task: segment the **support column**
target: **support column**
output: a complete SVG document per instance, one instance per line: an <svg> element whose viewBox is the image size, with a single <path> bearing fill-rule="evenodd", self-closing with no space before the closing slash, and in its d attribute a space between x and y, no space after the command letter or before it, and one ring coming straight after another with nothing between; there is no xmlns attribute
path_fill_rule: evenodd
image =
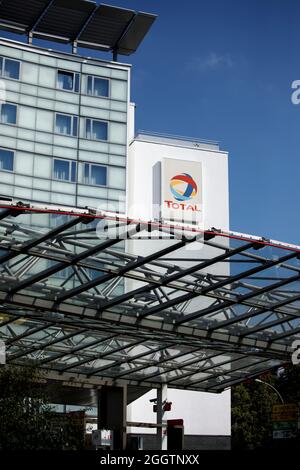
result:
<svg viewBox="0 0 300 470"><path fill-rule="evenodd" d="M127 390L126 386L122 387L112 386L103 386L98 391L98 429L112 430L113 442L112 450L124 450L126 447L126 424Z"/></svg>
<svg viewBox="0 0 300 470"><path fill-rule="evenodd" d="M160 427L157 427L157 449L160 450L166 450L167 448L167 435L165 434L166 428L166 426L160 426L164 424L164 416L165 414L163 410L163 405L166 400L167 402L167 385L163 384L161 388L157 389L157 423Z"/></svg>

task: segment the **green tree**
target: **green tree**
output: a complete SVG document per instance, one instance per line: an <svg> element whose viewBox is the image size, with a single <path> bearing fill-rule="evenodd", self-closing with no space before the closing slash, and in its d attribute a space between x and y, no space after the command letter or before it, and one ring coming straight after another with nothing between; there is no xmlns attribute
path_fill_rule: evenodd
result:
<svg viewBox="0 0 300 470"><path fill-rule="evenodd" d="M63 417L54 412L52 408L49 404L49 397L43 381L43 377L40 371L33 366L28 367L2 366L0 369L0 450L42 450L77 449L83 447L83 434L82 429L74 420Z"/></svg>
<svg viewBox="0 0 300 470"><path fill-rule="evenodd" d="M253 449L267 446L271 444L273 427L272 424L272 409L273 405L282 403L274 390L266 384L251 380L236 386L232 390L232 448L241 449ZM269 373L260 378L265 382L273 385L283 398L285 403L300 403L300 366L289 365L273 373Z"/></svg>
<svg viewBox="0 0 300 470"><path fill-rule="evenodd" d="M265 384L254 382L239 385L232 389L232 447L238 449L253 449L265 446L270 440L272 436L272 422L271 417L273 405L279 403L278 397L274 391Z"/></svg>

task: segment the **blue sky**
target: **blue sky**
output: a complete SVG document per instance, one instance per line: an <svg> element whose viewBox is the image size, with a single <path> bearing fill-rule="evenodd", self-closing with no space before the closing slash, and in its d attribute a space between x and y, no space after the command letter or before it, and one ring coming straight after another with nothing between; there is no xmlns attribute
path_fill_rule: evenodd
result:
<svg viewBox="0 0 300 470"><path fill-rule="evenodd" d="M214 140L218 141L222 149L229 151L231 229L300 244L299 196L300 156L300 105L296 106L291 103L291 83L300 77L299 30L300 4L298 0L173 0L107 0L109 4L156 13L159 17L137 53L129 58L119 57L133 64L132 98L137 104L137 128Z"/></svg>

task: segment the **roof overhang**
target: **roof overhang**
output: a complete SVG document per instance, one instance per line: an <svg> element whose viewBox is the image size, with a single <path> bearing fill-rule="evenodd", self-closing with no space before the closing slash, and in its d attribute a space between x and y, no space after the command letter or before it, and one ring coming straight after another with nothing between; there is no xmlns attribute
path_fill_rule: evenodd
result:
<svg viewBox="0 0 300 470"><path fill-rule="evenodd" d="M136 12L131 10L103 4L98 5L94 2L85 0L44 0L26 0L26 8L24 8L24 0L0 0L0 28L18 34L27 35L30 43L33 37L56 42L60 42L73 45L73 51L76 52L78 47L92 48L102 51L112 51L115 55L120 54L128 56L135 52L156 19L156 15L142 12Z"/></svg>
<svg viewBox="0 0 300 470"><path fill-rule="evenodd" d="M115 383L157 388L166 383L173 388L219 392L248 378L255 377L291 361L292 346L300 331L300 263L300 247L258 237L213 229L203 231L196 227L130 219L122 215L92 210L0 201L0 338L6 343L8 363L25 365L33 362L53 375L87 384ZM127 250L124 240L142 238L145 244L150 235L154 238L172 240L142 256ZM187 245L195 247L193 259L186 260L181 253ZM55 224L49 225L48 214L55 214ZM231 266L224 275L224 265Z"/></svg>

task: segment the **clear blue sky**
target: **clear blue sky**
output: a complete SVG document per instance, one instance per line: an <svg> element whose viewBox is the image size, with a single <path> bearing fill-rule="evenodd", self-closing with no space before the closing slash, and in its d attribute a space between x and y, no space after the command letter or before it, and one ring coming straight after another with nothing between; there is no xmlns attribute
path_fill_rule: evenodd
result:
<svg viewBox="0 0 300 470"><path fill-rule="evenodd" d="M107 0L109 4L156 13L159 17L137 53L129 58L119 57L133 64L132 98L137 104L137 128L203 138L218 141L222 149L229 150L231 229L278 239L284 241L300 244L299 228L300 160L300 107L291 103L291 82L300 78L300 25L300 0Z"/></svg>

